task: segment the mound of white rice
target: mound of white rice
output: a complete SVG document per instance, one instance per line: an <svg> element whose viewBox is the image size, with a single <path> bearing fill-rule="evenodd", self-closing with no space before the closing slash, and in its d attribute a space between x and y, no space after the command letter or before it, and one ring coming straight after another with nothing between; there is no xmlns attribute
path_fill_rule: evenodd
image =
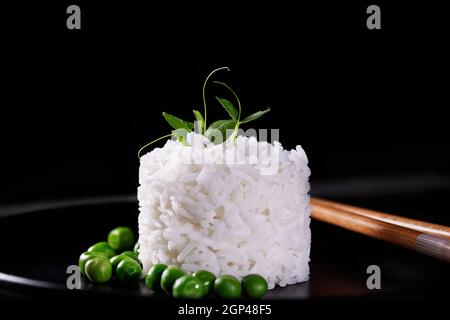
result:
<svg viewBox="0 0 450 320"><path fill-rule="evenodd" d="M246 274L257 273L265 277L272 289L276 284L283 286L308 280L309 275L310 231L309 178L310 172L306 155L300 146L290 151L284 150L279 143L257 142L256 138L238 137L234 143L229 142L219 145L212 145L202 136L192 133L187 136L191 146L185 146L177 141L169 140L163 148L157 148L141 158L138 193L139 207L139 229L140 257L145 274L154 263L174 264L189 272L205 269L217 275L230 274L240 278ZM277 166L279 170L263 172L272 164ZM257 150L257 156L251 151Z"/></svg>

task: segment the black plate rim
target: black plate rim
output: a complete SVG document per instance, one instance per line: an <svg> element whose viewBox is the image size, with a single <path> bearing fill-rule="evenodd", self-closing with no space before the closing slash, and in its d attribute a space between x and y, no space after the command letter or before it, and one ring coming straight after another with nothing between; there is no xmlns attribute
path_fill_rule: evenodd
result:
<svg viewBox="0 0 450 320"><path fill-rule="evenodd" d="M16 205L5 206L0 208L0 220L3 219L14 216L34 213L42 211L55 210L78 207L120 203L130 203L137 202L136 195L126 194L119 194L121 195L109 196L83 197L78 198L66 199L55 201L38 202ZM22 288L27 288L51 290L68 290L65 286L57 283L49 282L2 272L0 270L0 284Z"/></svg>

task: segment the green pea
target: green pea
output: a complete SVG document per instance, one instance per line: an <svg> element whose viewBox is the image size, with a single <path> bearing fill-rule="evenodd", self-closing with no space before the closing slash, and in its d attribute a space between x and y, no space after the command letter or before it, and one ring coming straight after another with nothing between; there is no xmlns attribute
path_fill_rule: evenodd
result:
<svg viewBox="0 0 450 320"><path fill-rule="evenodd" d="M140 264L133 259L129 257L126 257L117 265L116 274L118 280L124 282L130 282L139 280L142 270Z"/></svg>
<svg viewBox="0 0 450 320"><path fill-rule="evenodd" d="M139 242L136 242L135 246L134 244L134 248L133 251L138 254L140 254L140 246Z"/></svg>
<svg viewBox="0 0 450 320"><path fill-rule="evenodd" d="M204 295L208 295L211 291L215 279L215 275L212 273L208 271L204 270L200 270L195 272L191 275L199 279L203 286L204 290Z"/></svg>
<svg viewBox="0 0 450 320"><path fill-rule="evenodd" d="M112 266L113 272L113 274L116 270L119 263L127 257L126 255L120 254L121 255L117 255L111 258L110 257L110 262Z"/></svg>
<svg viewBox="0 0 450 320"><path fill-rule="evenodd" d="M109 259L112 265L113 269L113 271L115 271L119 263L126 258L129 257L131 258L140 264L142 268L142 265L140 261L135 253L131 251L126 251L118 255L115 256Z"/></svg>
<svg viewBox="0 0 450 320"><path fill-rule="evenodd" d="M268 287L268 284L264 277L260 275L256 274L250 274L242 278L242 288L244 292L247 296L251 298L258 299L264 296L264 295L267 291Z"/></svg>
<svg viewBox="0 0 450 320"><path fill-rule="evenodd" d="M214 282L214 290L217 296L228 299L235 299L240 297L241 295L241 285L239 281L233 276L229 275L222 275L217 278Z"/></svg>
<svg viewBox="0 0 450 320"><path fill-rule="evenodd" d="M106 242L101 242L97 243L88 248L87 252L102 252L109 258L113 257L116 254L113 248Z"/></svg>
<svg viewBox="0 0 450 320"><path fill-rule="evenodd" d="M117 227L109 232L107 239L109 245L115 250L119 252L127 251L128 250L132 250L135 242L134 233L130 228L126 227Z"/></svg>
<svg viewBox="0 0 450 320"><path fill-rule="evenodd" d="M120 254L130 257L136 261L140 264L141 264L140 260L139 259L138 254L134 253L136 252L130 251L125 251Z"/></svg>
<svg viewBox="0 0 450 320"><path fill-rule="evenodd" d="M205 291L202 282L197 278L193 276L188 275L184 275L176 280L173 286L173 295L175 298L196 299L201 298L205 295Z"/></svg>
<svg viewBox="0 0 450 320"><path fill-rule="evenodd" d="M112 267L110 262L107 257L98 256L88 260L85 265L85 273L88 278L93 282L99 283L103 283L109 281L112 275Z"/></svg>
<svg viewBox="0 0 450 320"><path fill-rule="evenodd" d="M87 261L95 257L101 256L106 257L107 257L105 253L101 252L85 252L81 254L79 258L79 268L81 273L84 274L85 274L85 265Z"/></svg>
<svg viewBox="0 0 450 320"><path fill-rule="evenodd" d="M149 270L147 275L145 279L146 286L151 289L155 291L160 290L161 288L161 277L164 271L167 267L167 265L163 264L154 264Z"/></svg>
<svg viewBox="0 0 450 320"><path fill-rule="evenodd" d="M172 292L173 285L177 279L185 275L185 272L180 269L179 267L171 265L166 268L163 272L161 276L161 287L166 293L170 295Z"/></svg>

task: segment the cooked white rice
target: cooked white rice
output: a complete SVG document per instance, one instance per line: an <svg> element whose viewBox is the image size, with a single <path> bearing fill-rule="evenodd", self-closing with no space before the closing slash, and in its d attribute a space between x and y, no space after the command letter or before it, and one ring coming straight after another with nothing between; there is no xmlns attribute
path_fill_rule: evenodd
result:
<svg viewBox="0 0 450 320"><path fill-rule="evenodd" d="M305 153L300 146L290 151L284 150L279 143L257 142L256 138L238 137L234 143L212 145L202 136L190 133L187 140L192 146L185 146L177 141L169 140L164 147L155 149L141 158L138 193L139 207L139 229L140 257L145 274L154 263L174 264L189 272L205 269L217 275L230 274L240 278L246 274L257 273L265 277L271 289L277 284L281 286L306 281L309 276L310 233L309 174L308 161ZM275 163L280 166L274 175L263 171L269 163ZM240 163L229 163L234 153ZM251 151L257 149L257 158Z"/></svg>

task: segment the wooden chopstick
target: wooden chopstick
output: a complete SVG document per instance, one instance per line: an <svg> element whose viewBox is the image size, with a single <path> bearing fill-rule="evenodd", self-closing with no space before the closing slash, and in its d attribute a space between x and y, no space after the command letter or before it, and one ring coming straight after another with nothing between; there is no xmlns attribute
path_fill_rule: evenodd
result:
<svg viewBox="0 0 450 320"><path fill-rule="evenodd" d="M362 234L422 253L445 261L450 262L450 240L447 238L424 232L373 218L373 216L379 216L377 212L318 199L312 197L311 201L312 209L312 218L328 223ZM429 225L438 226L441 233L447 231L448 227L425 223L428 229L426 230L436 230ZM386 219L391 219L397 221L402 221L402 218L397 216L382 214ZM411 221L418 221L419 220L407 219L411 226L415 224ZM367 215L358 214L357 212L361 213L365 212ZM420 224L422 228L424 224Z"/></svg>
<svg viewBox="0 0 450 320"><path fill-rule="evenodd" d="M397 225L403 227L419 231L423 233L427 233L433 235L445 238L450 239L450 227L445 226L399 216L395 215L367 209L340 203L322 199L316 198L312 198L311 201L312 204L329 206L341 209L348 212L360 215L380 221Z"/></svg>

